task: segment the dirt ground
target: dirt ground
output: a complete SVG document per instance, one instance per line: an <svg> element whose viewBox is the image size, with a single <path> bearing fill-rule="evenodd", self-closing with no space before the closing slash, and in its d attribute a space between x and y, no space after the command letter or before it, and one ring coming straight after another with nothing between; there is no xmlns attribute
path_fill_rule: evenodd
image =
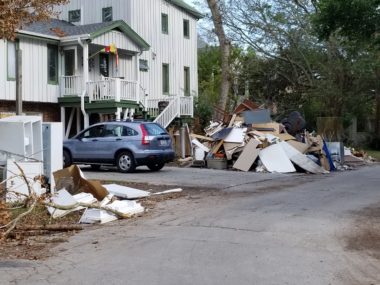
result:
<svg viewBox="0 0 380 285"><path fill-rule="evenodd" d="M353 213L356 217L352 227L351 231L345 235L344 239L346 243L346 249L354 251L360 251L365 253L375 258L380 260L380 206L378 204L365 208L361 211L357 211Z"/></svg>
<svg viewBox="0 0 380 285"><path fill-rule="evenodd" d="M44 259L50 256L50 250L59 243L67 242L71 235L75 235L77 231L51 232L45 232L42 234L35 235L30 231L14 230L7 241L0 242L0 258L7 259L20 259L37 260ZM40 207L36 208L32 213L20 221L19 227L34 225L77 225L84 210L73 212L59 219L52 219L45 207ZM172 193L148 197L139 200L145 209L145 212L139 216L145 216L150 215L158 203L167 200L174 199L178 199L193 193L195 189L185 187L183 192ZM149 191L153 193L180 187L135 183L119 183L117 184ZM96 225L83 225L83 230L88 230ZM15 217L18 214L17 211L12 213ZM109 181L102 181L103 184L112 182ZM131 219L139 218L138 216Z"/></svg>

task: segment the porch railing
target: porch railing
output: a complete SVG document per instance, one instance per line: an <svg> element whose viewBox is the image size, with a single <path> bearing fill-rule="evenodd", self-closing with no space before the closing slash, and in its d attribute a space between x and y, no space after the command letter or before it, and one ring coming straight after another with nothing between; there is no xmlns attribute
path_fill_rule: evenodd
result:
<svg viewBox="0 0 380 285"><path fill-rule="evenodd" d="M128 100L132 101L139 102L139 87L136 81L120 80L120 98L122 100ZM115 80L117 85L119 80Z"/></svg>
<svg viewBox="0 0 380 285"><path fill-rule="evenodd" d="M115 80L111 78L109 78L109 79L91 82L87 82L87 93L89 97L90 102L95 101L104 101L115 100L116 98L116 87Z"/></svg>
<svg viewBox="0 0 380 285"><path fill-rule="evenodd" d="M82 76L78 75L73 75L75 76L62 76L60 80L61 96L80 96L83 90L83 80Z"/></svg>

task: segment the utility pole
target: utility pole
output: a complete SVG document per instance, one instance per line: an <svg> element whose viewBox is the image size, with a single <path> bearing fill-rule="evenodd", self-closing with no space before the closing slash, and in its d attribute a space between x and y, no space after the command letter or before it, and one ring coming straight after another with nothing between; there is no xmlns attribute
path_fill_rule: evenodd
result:
<svg viewBox="0 0 380 285"><path fill-rule="evenodd" d="M16 49L16 115L20 115L23 113L22 99L22 51L18 46Z"/></svg>

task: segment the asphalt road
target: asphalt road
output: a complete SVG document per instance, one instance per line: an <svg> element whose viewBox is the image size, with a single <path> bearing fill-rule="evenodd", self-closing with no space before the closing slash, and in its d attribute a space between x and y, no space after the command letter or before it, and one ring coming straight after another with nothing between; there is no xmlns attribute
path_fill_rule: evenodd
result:
<svg viewBox="0 0 380 285"><path fill-rule="evenodd" d="M87 230L71 238L69 242L59 245L55 250L56 256L44 261L0 261L0 284L181 284L313 284L317 285L326 284L363 285L380 284L380 228L378 220L380 216L380 165L358 170L321 176L305 175L293 175L289 176L190 169L167 168L162 172L153 174L144 171L131 175L115 174L103 171L99 172L85 171L85 177L101 179L122 179L138 182L144 181L156 184L197 186L208 191L192 191L184 198L162 202L147 216L130 221L120 221Z"/></svg>

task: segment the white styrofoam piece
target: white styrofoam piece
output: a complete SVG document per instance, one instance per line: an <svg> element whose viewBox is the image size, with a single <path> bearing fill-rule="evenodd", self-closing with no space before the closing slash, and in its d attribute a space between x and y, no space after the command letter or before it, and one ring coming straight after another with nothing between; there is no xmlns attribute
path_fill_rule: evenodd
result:
<svg viewBox="0 0 380 285"><path fill-rule="evenodd" d="M72 197L78 202L88 204L92 204L97 202L97 200L91 193L87 193L83 192L75 195Z"/></svg>
<svg viewBox="0 0 380 285"><path fill-rule="evenodd" d="M115 184L106 184L108 185L103 185L107 190L110 193L118 197L128 199L136 199L146 197L150 195L150 192L145 191L129 187L119 185Z"/></svg>
<svg viewBox="0 0 380 285"><path fill-rule="evenodd" d="M194 156L196 161L197 160L204 160L205 155L205 151L201 148L199 147L195 147Z"/></svg>
<svg viewBox="0 0 380 285"><path fill-rule="evenodd" d="M23 200L29 195L28 187L24 180L19 169L16 165L14 159L8 159L6 163L6 188L11 191L7 193L6 200L12 202ZM34 178L43 174L43 167L42 162L17 162L17 163L23 171L34 193L38 196L44 193L44 189L42 189L41 185L38 181L34 181ZM18 195L12 193L13 192L22 194Z"/></svg>
<svg viewBox="0 0 380 285"><path fill-rule="evenodd" d="M116 215L112 213L105 210L93 209L86 209L80 220L80 223L101 223L101 224L110 222L118 219ZM106 208L118 211L124 214L129 215L133 215L138 214L144 212L144 209L141 204L134 201L121 200L117 200L112 203L107 205Z"/></svg>
<svg viewBox="0 0 380 285"><path fill-rule="evenodd" d="M351 149L346 147L344 147L344 154L345 156L352 155Z"/></svg>
<svg viewBox="0 0 380 285"><path fill-rule="evenodd" d="M273 172L286 173L296 172L296 170L288 157L280 144L274 144L270 146L261 150L259 154L259 157L265 167L269 172Z"/></svg>
<svg viewBox="0 0 380 285"><path fill-rule="evenodd" d="M225 137L224 142L239 143L243 143L244 141L245 136L247 131L247 128L233 128L226 138Z"/></svg>
<svg viewBox="0 0 380 285"><path fill-rule="evenodd" d="M112 194L107 195L100 203L100 206L104 207L104 206L108 205L111 201L114 195Z"/></svg>
<svg viewBox="0 0 380 285"><path fill-rule="evenodd" d="M112 204L107 205L107 209L108 208L115 210L124 214L131 215L139 214L144 212L144 207L141 206L141 204L136 202L137 201L121 200L117 200L111 203Z"/></svg>
<svg viewBox="0 0 380 285"><path fill-rule="evenodd" d="M59 190L56 194L52 196L51 201L53 203L59 206L71 207L71 206L76 208L74 208L69 210L62 210L52 207L47 207L48 211L51 215L53 218L57 218L62 217L73 211L79 210L79 207L75 207L75 206L78 202L66 189L61 189L63 190Z"/></svg>
<svg viewBox="0 0 380 285"><path fill-rule="evenodd" d="M87 208L83 214L79 222L79 223L83 223L88 224L98 223L102 224L117 220L117 216L104 210L102 210L91 208Z"/></svg>
<svg viewBox="0 0 380 285"><path fill-rule="evenodd" d="M196 139L194 139L193 138L192 143L198 147L206 152L209 152L210 150L210 149L201 143Z"/></svg>
<svg viewBox="0 0 380 285"><path fill-rule="evenodd" d="M295 148L286 142L281 142L280 144L281 146L284 150L289 159L297 165L307 171L311 173L328 173L328 172L309 158L305 155L300 152Z"/></svg>

